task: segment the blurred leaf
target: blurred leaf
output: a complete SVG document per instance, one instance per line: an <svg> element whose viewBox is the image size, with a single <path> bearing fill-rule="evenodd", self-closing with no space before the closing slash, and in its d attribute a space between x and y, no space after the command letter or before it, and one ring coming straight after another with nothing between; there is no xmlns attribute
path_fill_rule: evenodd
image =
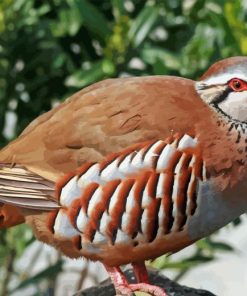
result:
<svg viewBox="0 0 247 296"><path fill-rule="evenodd" d="M111 31L109 27L106 19L99 9L98 9L88 1L86 0L75 0L75 2L78 8L81 15L82 19L87 27L94 32L98 34L98 36L105 39L110 35Z"/></svg>
<svg viewBox="0 0 247 296"><path fill-rule="evenodd" d="M133 22L129 31L129 39L133 41L134 46L137 47L140 45L150 32L153 27L154 24L157 19L159 13L159 9L158 7L150 6L146 6L139 14L135 20Z"/></svg>
<svg viewBox="0 0 247 296"><path fill-rule="evenodd" d="M221 242L214 242L210 241L210 246L211 244L212 249L222 251L220 250L225 251L233 251L234 249L233 247L228 244Z"/></svg>
<svg viewBox="0 0 247 296"><path fill-rule="evenodd" d="M192 38L188 43L183 50L184 54L182 58L184 63L184 75L191 75L195 70L204 69L207 65L209 58L214 52L214 45L216 41L217 37L217 32L214 28L209 25L203 23L199 23L195 28L195 32ZM207 42L204 41L207 40Z"/></svg>
<svg viewBox="0 0 247 296"><path fill-rule="evenodd" d="M158 262L160 261L158 261L153 264L156 268L163 269L187 269L199 264L209 262L213 260L214 258L214 256L210 256L202 255L199 254L185 259L183 259L180 261L174 262L165 260Z"/></svg>
<svg viewBox="0 0 247 296"><path fill-rule="evenodd" d="M140 53L141 57L145 62L153 65L158 62L158 63L162 63L164 65L169 69L174 70L179 70L179 69L181 65L178 56L175 55L175 54L161 48L155 47L149 47L151 48L146 47L148 48L143 48Z"/></svg>
<svg viewBox="0 0 247 296"><path fill-rule="evenodd" d="M241 217L236 218L233 222L234 226L236 226L240 225L242 221L241 222Z"/></svg>
<svg viewBox="0 0 247 296"><path fill-rule="evenodd" d="M67 10L62 10L58 12L59 21L56 21L50 22L50 26L54 36L59 37L68 34L71 36L73 36L77 34L80 28L83 23L83 21L81 18L79 11L74 7L73 9Z"/></svg>
<svg viewBox="0 0 247 296"><path fill-rule="evenodd" d="M89 70L80 70L76 72L72 75L67 78L66 81L66 85L72 87L83 87L91 83L112 75L114 74L115 68L111 61L107 60L103 60L98 62L97 62L92 65L91 66Z"/></svg>
<svg viewBox="0 0 247 296"><path fill-rule="evenodd" d="M112 0L113 13L116 19L116 20L122 15L125 13L124 2L125 1L119 0Z"/></svg>
<svg viewBox="0 0 247 296"><path fill-rule="evenodd" d="M246 37L247 32L247 28L244 16L242 12L243 12L243 10L242 6L239 1L234 2L230 1L226 1L225 5L224 6L224 14L227 21L229 25L229 30L234 37L235 35L235 43L238 44L243 54L247 54L247 35Z"/></svg>
<svg viewBox="0 0 247 296"><path fill-rule="evenodd" d="M23 281L16 287L12 290L9 292L12 293L16 291L16 290L21 289L31 284L33 284L45 279L53 276L60 272L62 268L63 261L61 260L60 260L54 265L52 265L47 268L41 272Z"/></svg>
<svg viewBox="0 0 247 296"><path fill-rule="evenodd" d="M213 239L207 238L203 240L200 240L197 244L199 248L206 249L213 251L219 250L222 251L233 251L234 249L233 247L228 244L222 242L218 242L211 240Z"/></svg>

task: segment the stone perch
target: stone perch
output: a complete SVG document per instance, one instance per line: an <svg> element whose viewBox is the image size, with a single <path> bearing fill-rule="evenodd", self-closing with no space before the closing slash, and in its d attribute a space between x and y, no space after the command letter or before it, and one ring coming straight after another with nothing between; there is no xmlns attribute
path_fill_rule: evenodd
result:
<svg viewBox="0 0 247 296"><path fill-rule="evenodd" d="M151 283L164 288L168 296L217 296L212 293L205 290L191 288L184 286L180 285L177 283L160 274L158 271L152 270L148 270ZM72 296L116 296L114 288L109 279L99 284L97 287L93 287L80 291ZM133 271L130 269L124 272L130 283L135 283ZM143 295L149 295L147 294L143 293Z"/></svg>

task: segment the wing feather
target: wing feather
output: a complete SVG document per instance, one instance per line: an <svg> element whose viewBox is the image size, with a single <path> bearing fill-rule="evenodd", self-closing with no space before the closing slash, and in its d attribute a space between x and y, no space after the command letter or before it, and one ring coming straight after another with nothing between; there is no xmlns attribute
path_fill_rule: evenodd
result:
<svg viewBox="0 0 247 296"><path fill-rule="evenodd" d="M12 167L7 165L0 165L0 203L7 204L19 207L26 208L41 210L49 210L58 209L60 206L55 198L55 187L54 183L46 180L42 177L34 174L23 167L17 166Z"/></svg>

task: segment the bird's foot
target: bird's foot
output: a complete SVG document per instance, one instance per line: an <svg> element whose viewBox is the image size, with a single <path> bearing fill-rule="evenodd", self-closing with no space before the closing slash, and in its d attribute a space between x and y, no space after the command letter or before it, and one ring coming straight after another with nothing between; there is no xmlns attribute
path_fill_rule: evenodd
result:
<svg viewBox="0 0 247 296"><path fill-rule="evenodd" d="M135 294L133 293L138 291L140 292L144 292L150 295L155 296L168 296L164 291L163 289L157 286L145 283L139 283L135 284L123 285L118 285L116 288L117 295L131 296Z"/></svg>
<svg viewBox="0 0 247 296"><path fill-rule="evenodd" d="M130 284L129 287L130 288L132 292L139 291L144 292L150 294L154 296L168 296L164 291L163 289L157 286L146 283L139 283L135 284Z"/></svg>
<svg viewBox="0 0 247 296"><path fill-rule="evenodd" d="M116 294L116 296L133 296L133 292L129 286L130 285L117 285L119 286L115 286Z"/></svg>
<svg viewBox="0 0 247 296"><path fill-rule="evenodd" d="M119 267L109 267L105 265L105 267L109 274L114 285L116 292L117 295L127 296L131 296L136 292L138 291L147 293L153 296L168 296L164 291L163 289L157 286L149 284L148 282L141 282L134 284L129 284L125 276ZM148 281L148 275L146 271L143 266L145 266L142 264L135 264L134 267L137 279L140 280L144 281Z"/></svg>

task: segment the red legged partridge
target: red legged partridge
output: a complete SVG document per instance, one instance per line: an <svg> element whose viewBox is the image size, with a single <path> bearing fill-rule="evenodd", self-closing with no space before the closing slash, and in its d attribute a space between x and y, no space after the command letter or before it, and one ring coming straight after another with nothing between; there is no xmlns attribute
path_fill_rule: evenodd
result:
<svg viewBox="0 0 247 296"><path fill-rule="evenodd" d="M8 227L26 221L32 228L38 239L53 246L71 258L83 257L103 262L119 294L129 295L136 290L142 290L155 295L166 295L161 288L149 284L144 261L169 252L176 252L225 225L246 211L247 207L246 158L247 148L247 57L235 57L220 61L212 66L198 82L182 78L168 76L138 77L113 79L100 82L81 90L59 106L40 116L29 125L19 137L0 152L0 228ZM137 282L129 285L119 266L132 262Z"/></svg>

